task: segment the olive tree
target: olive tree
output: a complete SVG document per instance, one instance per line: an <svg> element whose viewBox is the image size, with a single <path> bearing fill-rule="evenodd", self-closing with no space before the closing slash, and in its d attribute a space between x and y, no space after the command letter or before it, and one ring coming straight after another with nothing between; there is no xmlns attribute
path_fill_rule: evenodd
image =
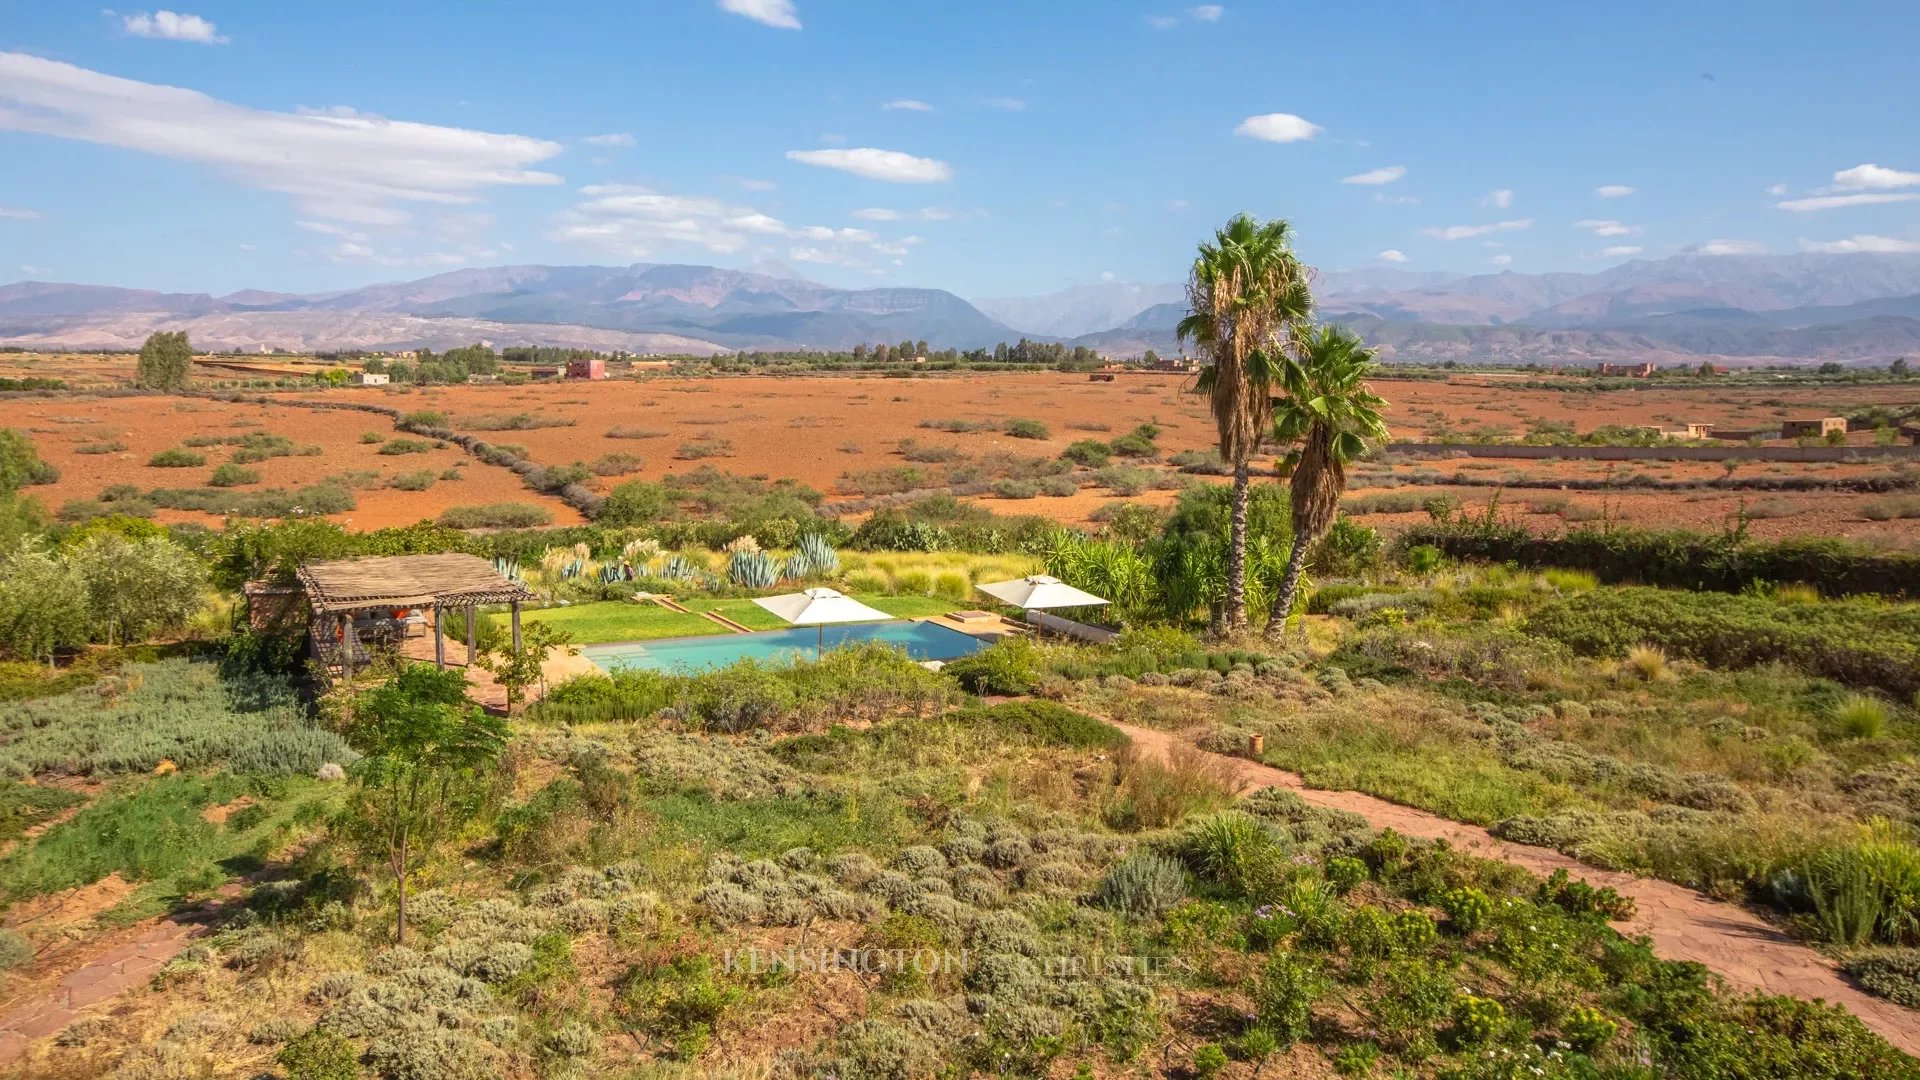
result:
<svg viewBox="0 0 1920 1080"><path fill-rule="evenodd" d="M160 537L130 538L113 532L99 532L65 553L65 557L84 585L93 637L109 644L137 642L180 629L202 606L206 571L198 558L178 544Z"/></svg>
<svg viewBox="0 0 1920 1080"><path fill-rule="evenodd" d="M45 659L51 667L56 649L79 647L89 639L90 618L86 585L69 561L30 542L0 561L0 649L28 659Z"/></svg>

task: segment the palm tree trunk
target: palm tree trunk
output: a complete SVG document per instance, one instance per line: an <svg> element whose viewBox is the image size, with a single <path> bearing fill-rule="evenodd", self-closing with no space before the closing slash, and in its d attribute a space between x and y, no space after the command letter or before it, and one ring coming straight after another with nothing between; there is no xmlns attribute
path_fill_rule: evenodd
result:
<svg viewBox="0 0 1920 1080"><path fill-rule="evenodd" d="M1242 631L1247 627L1246 596L1246 564L1250 470L1247 461L1235 463L1232 496L1225 604L1226 630L1230 633Z"/></svg>
<svg viewBox="0 0 1920 1080"><path fill-rule="evenodd" d="M1296 533L1284 574L1269 612L1269 620L1265 630L1265 638L1270 641L1279 641L1284 635L1288 618L1294 606L1312 542L1304 534Z"/></svg>

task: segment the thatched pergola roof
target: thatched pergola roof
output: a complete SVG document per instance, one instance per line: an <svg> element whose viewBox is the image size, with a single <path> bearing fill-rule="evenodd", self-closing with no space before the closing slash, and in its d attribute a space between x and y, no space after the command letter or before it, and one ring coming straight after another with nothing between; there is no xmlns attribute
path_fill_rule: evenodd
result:
<svg viewBox="0 0 1920 1080"><path fill-rule="evenodd" d="M311 562L300 567L297 574L314 612L333 612L370 608L427 606L458 607L536 599L536 595L520 583L501 575L489 561L472 555L451 553L357 558Z"/></svg>

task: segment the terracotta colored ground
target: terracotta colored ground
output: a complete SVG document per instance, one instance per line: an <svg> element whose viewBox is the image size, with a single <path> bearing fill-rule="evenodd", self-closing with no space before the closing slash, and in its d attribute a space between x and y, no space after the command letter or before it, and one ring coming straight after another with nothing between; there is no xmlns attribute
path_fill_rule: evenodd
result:
<svg viewBox="0 0 1920 1080"><path fill-rule="evenodd" d="M1637 915L1621 926L1626 933L1647 935L1662 958L1701 962L1736 987L1841 1004L1888 1041L1909 1054L1920 1054L1920 1013L1859 991L1843 979L1831 962L1742 908L1710 900L1676 884L1593 868L1552 850L1505 842L1482 829L1359 793L1309 789L1298 775L1239 758L1210 754L1240 780L1243 792L1274 786L1293 791L1312 804L1359 813L1375 828L1391 828L1407 836L1445 840L1464 852L1512 863L1544 876L1561 869L1634 898ZM1114 722L1140 749L1164 760L1174 747L1188 744L1176 734Z"/></svg>
<svg viewBox="0 0 1920 1080"><path fill-rule="evenodd" d="M849 475L906 466L900 440L956 450L975 461L997 455L1054 457L1076 438L1110 439L1145 421L1161 425L1164 451L1206 450L1214 441L1213 424L1187 376L1129 374L1109 383L1088 382L1084 375L1043 372L1030 374L960 374L908 379L862 376L679 378L427 388L314 390L292 396L445 412L457 427L471 428L476 418L520 414L573 421L572 425L481 433L491 441L525 445L540 463L592 462L614 452L640 457L639 478L654 479L704 466L739 474L795 478L838 499L856 498ZM268 485L287 485L350 469L375 468L387 475L432 466L442 470L462 456L452 448L429 455L381 457L357 440L363 430L391 434L387 420L371 415L157 398L21 398L0 402L0 425L26 429L64 475L60 484L34 491L53 507L120 481L150 487L198 485L224 452L210 449L208 470L151 469L145 459L190 433L228 433L240 419L327 449L326 457L280 459L260 465ZM1784 417L1828 415L1874 404L1910 404L1916 394L1902 387L1794 389L1712 387L1596 393L1529 389L1463 376L1457 381L1381 380L1396 439L1491 431L1520 435L1536 421L1570 422L1583 431L1607 423L1671 426L1690 421L1745 428L1776 424ZM1920 543L1920 520L1868 522L1859 507L1876 496L1841 493L1565 493L1575 516L1596 517L1604 501L1617 521L1719 529L1742 501L1765 511L1749 527L1754 536L1837 535L1897 545ZM504 470L472 463L462 479L419 492L358 491L359 508L338 517L364 528L434 517L447 506L503 501L539 503L565 524L579 517L556 499L534 495ZM1547 479L1603 476L1606 463L1438 459L1395 463L1392 475L1471 469L1479 476ZM1118 494L1085 487L1074 496L1010 500L980 497L996 511L1034 513L1078 524ZM921 420L952 419L995 424L1017 417L1041 420L1050 430L1046 440L1015 439L997 431L951 433L920 427ZM1891 465L1741 465L1737 475L1846 476L1888 471ZM1639 472L1675 480L1722 475L1717 464L1616 463L1616 475ZM1524 502L1541 502L1550 492L1515 489L1502 498L1530 524L1546 530L1564 524L1555 514L1525 514ZM112 429L130 446L125 454L90 457L72 451ZM732 445L695 460L683 447L722 440ZM1469 504L1484 504L1490 487L1454 492ZM1133 500L1164 505L1172 495L1150 490ZM1373 523L1394 526L1423 516L1383 516ZM608 438L616 426L639 433L637 438ZM1380 479L1357 475L1356 492Z"/></svg>

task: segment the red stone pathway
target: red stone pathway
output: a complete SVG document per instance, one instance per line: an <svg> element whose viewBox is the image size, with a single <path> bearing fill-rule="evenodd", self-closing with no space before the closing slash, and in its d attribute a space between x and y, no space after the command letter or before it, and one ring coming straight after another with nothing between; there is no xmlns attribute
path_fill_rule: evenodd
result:
<svg viewBox="0 0 1920 1080"><path fill-rule="evenodd" d="M204 929L200 924L163 918L134 927L104 951L89 956L85 962L59 978L50 988L40 987L9 1003L0 1015L0 1067L18 1060L33 1041L61 1032L86 1009L149 982L160 967L183 950Z"/></svg>
<svg viewBox="0 0 1920 1080"><path fill-rule="evenodd" d="M1377 828L1391 828L1407 836L1445 840L1465 852L1518 865L1543 876L1561 869L1634 898L1638 913L1623 926L1630 933L1647 935L1661 957L1701 962L1736 988L1831 1002L1847 1008L1873 1030L1906 1053L1920 1055L1920 1013L1855 989L1824 956L1797 942L1747 910L1707 898L1683 886L1626 873L1596 869L1556 851L1503 841L1485 830L1357 792L1311 789L1295 774L1236 757L1207 754L1233 771L1243 792L1269 787L1287 788L1314 805L1357 812ZM1175 734L1109 721L1130 736L1138 749L1164 760L1175 745L1196 750Z"/></svg>

